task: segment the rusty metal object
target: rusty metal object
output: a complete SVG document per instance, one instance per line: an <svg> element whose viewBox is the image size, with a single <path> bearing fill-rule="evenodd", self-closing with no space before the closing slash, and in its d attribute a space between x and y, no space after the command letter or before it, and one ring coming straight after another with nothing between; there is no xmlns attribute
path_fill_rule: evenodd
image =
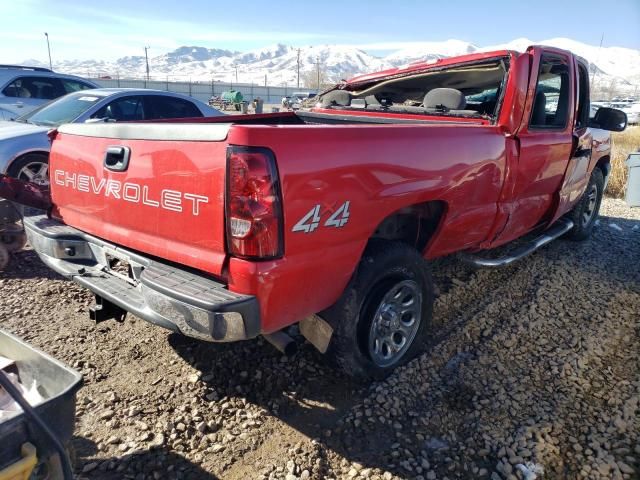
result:
<svg viewBox="0 0 640 480"><path fill-rule="evenodd" d="M49 188L20 180L0 174L0 197L11 201L21 205L45 210L49 210L52 206Z"/></svg>

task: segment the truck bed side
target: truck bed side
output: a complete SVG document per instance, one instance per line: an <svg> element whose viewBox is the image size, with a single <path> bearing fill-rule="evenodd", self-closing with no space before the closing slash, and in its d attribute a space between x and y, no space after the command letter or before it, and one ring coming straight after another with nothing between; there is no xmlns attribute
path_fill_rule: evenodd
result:
<svg viewBox="0 0 640 480"><path fill-rule="evenodd" d="M386 217L406 207L432 201L443 202L446 210L439 230L425 250L425 256L434 257L477 245L485 239L495 219L497 203L505 172L505 137L492 125L426 125L254 126L234 125L229 134L229 144L271 147L274 151L282 184L285 230L285 254L282 260L256 263L230 258L228 283L236 292L258 294L270 310L263 311L264 327L271 332L331 305L344 289L358 263L368 240ZM319 206L320 220L317 227L308 233L293 229L315 206ZM330 216L349 201L349 218L343 227L325 226Z"/></svg>

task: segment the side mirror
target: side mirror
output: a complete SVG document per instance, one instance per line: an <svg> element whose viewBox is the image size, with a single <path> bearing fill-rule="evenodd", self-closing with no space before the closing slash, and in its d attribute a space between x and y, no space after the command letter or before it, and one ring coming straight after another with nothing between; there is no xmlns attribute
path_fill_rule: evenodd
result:
<svg viewBox="0 0 640 480"><path fill-rule="evenodd" d="M624 131L627 125L627 116L625 112L614 108L602 107L596 113L593 119L590 120L589 127L618 132Z"/></svg>

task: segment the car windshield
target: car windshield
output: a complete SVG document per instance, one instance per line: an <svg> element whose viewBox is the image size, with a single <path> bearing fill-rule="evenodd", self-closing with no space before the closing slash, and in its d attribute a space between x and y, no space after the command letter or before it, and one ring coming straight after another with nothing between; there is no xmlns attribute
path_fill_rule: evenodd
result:
<svg viewBox="0 0 640 480"><path fill-rule="evenodd" d="M61 98L48 103L16 119L16 121L30 123L42 126L52 127L56 127L62 124L71 122L98 102L104 96L84 91L69 94Z"/></svg>

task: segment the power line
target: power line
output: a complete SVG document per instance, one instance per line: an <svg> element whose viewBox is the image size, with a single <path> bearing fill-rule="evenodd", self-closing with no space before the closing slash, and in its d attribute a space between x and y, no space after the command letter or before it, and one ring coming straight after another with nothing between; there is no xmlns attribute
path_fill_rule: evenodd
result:
<svg viewBox="0 0 640 480"><path fill-rule="evenodd" d="M299 47L297 50L297 87L299 90L300 86L300 58L301 50Z"/></svg>

